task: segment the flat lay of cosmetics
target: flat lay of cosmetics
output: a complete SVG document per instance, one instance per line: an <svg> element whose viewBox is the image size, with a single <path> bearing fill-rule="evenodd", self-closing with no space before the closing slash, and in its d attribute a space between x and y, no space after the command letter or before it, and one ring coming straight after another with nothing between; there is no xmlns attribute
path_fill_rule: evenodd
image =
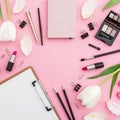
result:
<svg viewBox="0 0 120 120"><path fill-rule="evenodd" d="M0 120L15 120L19 119L24 120L40 120L41 115L46 120L57 120L120 120L120 54L120 33L120 0L106 0L102 1L96 0L34 0L36 1L28 0L2 0L0 3L0 96L2 108L0 110ZM24 114L24 110L28 110ZM7 99L8 103L5 102Z"/></svg>

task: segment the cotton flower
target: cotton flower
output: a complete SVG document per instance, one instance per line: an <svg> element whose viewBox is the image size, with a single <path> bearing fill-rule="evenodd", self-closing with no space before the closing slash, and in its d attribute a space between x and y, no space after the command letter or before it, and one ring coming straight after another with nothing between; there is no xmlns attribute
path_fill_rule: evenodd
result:
<svg viewBox="0 0 120 120"><path fill-rule="evenodd" d="M77 100L78 99L82 101L82 105L83 105L87 108L94 108L100 99L101 97L101 88L100 87L96 85L94 85L86 87L82 92L79 92L81 93L77 96Z"/></svg>

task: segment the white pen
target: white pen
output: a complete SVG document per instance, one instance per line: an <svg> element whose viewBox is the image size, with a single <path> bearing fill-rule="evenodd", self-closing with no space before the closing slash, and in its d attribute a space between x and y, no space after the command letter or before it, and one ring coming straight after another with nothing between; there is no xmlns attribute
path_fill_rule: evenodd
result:
<svg viewBox="0 0 120 120"><path fill-rule="evenodd" d="M37 33L32 19L30 11L26 11L26 14L28 19L33 33L36 40L36 43L40 42L39 41Z"/></svg>

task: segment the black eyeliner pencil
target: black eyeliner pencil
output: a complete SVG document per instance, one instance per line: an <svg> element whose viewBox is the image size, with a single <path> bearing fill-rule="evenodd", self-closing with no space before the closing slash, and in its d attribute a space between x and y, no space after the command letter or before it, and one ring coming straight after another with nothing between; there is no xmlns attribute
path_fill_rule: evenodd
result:
<svg viewBox="0 0 120 120"><path fill-rule="evenodd" d="M79 61L83 61L96 58L108 55L120 52L120 49L119 49L117 50L116 50L104 53L92 56L90 56L86 58L83 58Z"/></svg>
<svg viewBox="0 0 120 120"><path fill-rule="evenodd" d="M62 100L57 90L54 88L54 90L62 106L68 118L68 120L71 120L70 116Z"/></svg>
<svg viewBox="0 0 120 120"><path fill-rule="evenodd" d="M64 96L65 96L66 101L68 106L73 120L75 120L75 119L71 106L66 92L64 88L62 86Z"/></svg>
<svg viewBox="0 0 120 120"><path fill-rule="evenodd" d="M41 45L43 45L43 40L42 29L41 20L40 13L40 9L38 7L38 17L39 25L39 29L41 41Z"/></svg>
<svg viewBox="0 0 120 120"><path fill-rule="evenodd" d="M100 48L92 44L88 44L89 46L96 49L97 50L102 50Z"/></svg>

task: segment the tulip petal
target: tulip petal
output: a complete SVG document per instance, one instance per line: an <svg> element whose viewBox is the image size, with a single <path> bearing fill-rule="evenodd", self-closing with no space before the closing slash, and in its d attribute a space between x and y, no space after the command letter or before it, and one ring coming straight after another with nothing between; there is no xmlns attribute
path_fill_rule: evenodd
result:
<svg viewBox="0 0 120 120"><path fill-rule="evenodd" d="M115 103L111 101L108 101L107 104L108 109L115 115L118 116L120 115L120 105Z"/></svg>
<svg viewBox="0 0 120 120"><path fill-rule="evenodd" d="M16 0L15 3L14 7L13 8L13 13L17 13L21 12L24 8L25 4L26 6L26 1L24 0Z"/></svg>
<svg viewBox="0 0 120 120"><path fill-rule="evenodd" d="M100 112L95 112L97 111L93 112L92 112L85 116L84 119L85 120L105 120L106 119L106 115Z"/></svg>
<svg viewBox="0 0 120 120"><path fill-rule="evenodd" d="M22 51L26 56L30 54L32 50L32 41L30 37L28 36L24 36L20 42L21 46L21 49Z"/></svg>
<svg viewBox="0 0 120 120"><path fill-rule="evenodd" d="M87 0L84 4L82 8L82 16L84 19L88 18L92 15L94 11L97 6L97 4L96 0Z"/></svg>

